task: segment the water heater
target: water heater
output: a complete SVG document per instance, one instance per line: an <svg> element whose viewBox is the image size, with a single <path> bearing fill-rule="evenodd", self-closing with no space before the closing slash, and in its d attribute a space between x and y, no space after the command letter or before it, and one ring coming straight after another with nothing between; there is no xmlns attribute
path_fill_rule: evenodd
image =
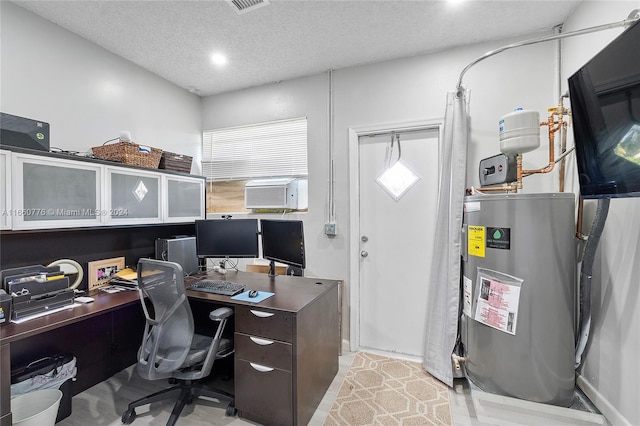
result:
<svg viewBox="0 0 640 426"><path fill-rule="evenodd" d="M575 342L574 337L576 246L574 216L574 195L566 193L545 194L508 194L467 196L464 205L463 286L463 312L460 331L464 350L466 375L478 388L491 393L560 406L570 406L573 401L575 378L574 364Z"/></svg>

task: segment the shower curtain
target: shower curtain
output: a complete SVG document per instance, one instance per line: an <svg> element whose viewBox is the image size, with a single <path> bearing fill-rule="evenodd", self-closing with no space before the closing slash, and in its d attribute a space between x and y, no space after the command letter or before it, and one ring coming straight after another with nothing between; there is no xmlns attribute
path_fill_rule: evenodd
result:
<svg viewBox="0 0 640 426"><path fill-rule="evenodd" d="M449 386L453 386L453 377L451 357L457 337L459 300L460 276L461 231L465 190L467 149L469 133L468 126L468 93L461 86L457 91L448 93L443 132L441 140L439 162L439 185L434 249L428 284L426 307L427 320L423 368L432 375Z"/></svg>

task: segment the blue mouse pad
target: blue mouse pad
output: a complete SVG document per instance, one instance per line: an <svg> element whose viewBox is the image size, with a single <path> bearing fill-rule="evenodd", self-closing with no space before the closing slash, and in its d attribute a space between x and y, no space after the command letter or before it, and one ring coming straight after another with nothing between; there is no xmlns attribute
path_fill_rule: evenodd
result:
<svg viewBox="0 0 640 426"><path fill-rule="evenodd" d="M235 296L231 297L231 299L255 303L258 303L274 295L274 293L270 292L262 291L258 291L258 296L252 298L248 296L249 290L239 294Z"/></svg>

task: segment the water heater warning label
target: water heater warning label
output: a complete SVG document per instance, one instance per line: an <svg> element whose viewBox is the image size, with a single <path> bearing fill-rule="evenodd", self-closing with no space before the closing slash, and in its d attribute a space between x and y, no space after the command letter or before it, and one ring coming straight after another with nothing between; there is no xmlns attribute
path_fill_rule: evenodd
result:
<svg viewBox="0 0 640 426"><path fill-rule="evenodd" d="M468 226L467 230L468 240L468 254L473 256L480 257L485 257L486 234L484 226Z"/></svg>

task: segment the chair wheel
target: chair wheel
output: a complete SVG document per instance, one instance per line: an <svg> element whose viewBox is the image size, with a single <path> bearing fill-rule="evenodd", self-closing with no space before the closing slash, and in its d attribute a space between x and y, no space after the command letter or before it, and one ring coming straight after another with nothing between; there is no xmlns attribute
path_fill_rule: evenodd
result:
<svg viewBox="0 0 640 426"><path fill-rule="evenodd" d="M236 416L237 412L237 411L234 404L230 402L226 409L225 414L226 416L230 416L231 417Z"/></svg>
<svg viewBox="0 0 640 426"><path fill-rule="evenodd" d="M131 409L124 412L121 418L121 420L123 424L130 424L135 420L136 416L136 414L135 409Z"/></svg>

